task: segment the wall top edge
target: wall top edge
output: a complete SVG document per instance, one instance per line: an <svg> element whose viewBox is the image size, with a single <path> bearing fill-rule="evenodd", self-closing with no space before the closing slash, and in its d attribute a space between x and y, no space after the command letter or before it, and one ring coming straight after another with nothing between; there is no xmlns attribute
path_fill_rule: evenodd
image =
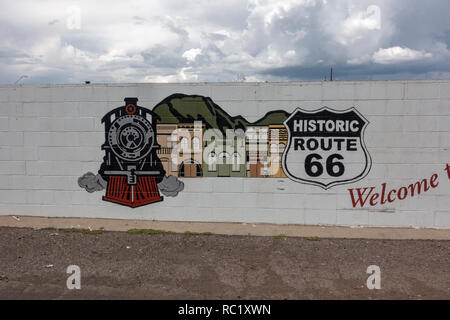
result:
<svg viewBox="0 0 450 320"><path fill-rule="evenodd" d="M280 86L311 85L330 85L345 84L345 85L374 83L378 84L383 83L398 83L402 84L417 83L450 83L450 79L438 79L434 80L375 80L353 81L342 81L338 80L330 81L304 81L282 82L182 82L160 83L150 83L152 82L145 83L141 82L135 83L94 83L86 84L82 83L66 84L0 84L0 88L10 88L33 87L45 88L62 87L120 87L143 86L141 87L150 86L174 86L172 85L181 86L202 86L206 85L215 86L259 86L276 85Z"/></svg>

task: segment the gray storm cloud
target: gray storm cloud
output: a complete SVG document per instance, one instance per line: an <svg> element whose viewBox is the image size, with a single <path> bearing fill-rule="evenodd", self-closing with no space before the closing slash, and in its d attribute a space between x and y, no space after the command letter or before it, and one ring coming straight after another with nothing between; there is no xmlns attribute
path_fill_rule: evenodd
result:
<svg viewBox="0 0 450 320"><path fill-rule="evenodd" d="M18 83L80 83L87 79L97 82L170 82L324 80L332 65L336 80L431 79L450 77L450 32L448 19L450 0L425 1L421 0L344 0L340 1L308 0L271 1L267 0L185 1L175 5L173 1L140 1L131 7L125 1L80 1L79 8L68 15L65 6L56 0L41 1L23 0L9 2L0 12L0 83L14 83L23 75L28 75ZM70 22L81 20L80 29L69 28ZM130 30L138 35L130 42ZM123 19L124 11L129 18ZM98 11L103 13L99 19Z"/></svg>
<svg viewBox="0 0 450 320"><path fill-rule="evenodd" d="M78 185L82 188L83 188L90 193L92 193L96 191L100 191L106 188L107 182L103 180L101 176L98 174L96 175L91 172L87 172L82 176L78 178Z"/></svg>
<svg viewBox="0 0 450 320"><path fill-rule="evenodd" d="M184 183L181 181L176 178L178 177L172 176L167 176L169 177L164 177L164 178L158 185L158 187L160 191L163 195L173 197L177 196L179 192L183 191L184 187Z"/></svg>

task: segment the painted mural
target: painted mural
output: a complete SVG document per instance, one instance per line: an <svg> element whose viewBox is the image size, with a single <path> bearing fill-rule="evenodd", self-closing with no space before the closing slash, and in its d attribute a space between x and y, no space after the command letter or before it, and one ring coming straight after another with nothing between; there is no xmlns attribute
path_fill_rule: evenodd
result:
<svg viewBox="0 0 450 320"><path fill-rule="evenodd" d="M354 108L343 111L337 111L327 108L311 111L297 109L291 114L283 110L271 111L255 122L250 122L241 116L231 116L210 98L196 95L173 94L164 99L150 110L138 105L138 98L125 98L125 104L110 111L102 119L105 129L105 143L101 146L105 153L104 160L97 174L89 172L78 179L78 184L89 192L106 190L102 200L132 207L136 207L162 201L164 196L174 197L185 188L182 179L215 177L288 178L297 182L311 184L327 189L335 185L349 183L362 179L370 171L371 159L364 143L364 130L369 122Z"/></svg>

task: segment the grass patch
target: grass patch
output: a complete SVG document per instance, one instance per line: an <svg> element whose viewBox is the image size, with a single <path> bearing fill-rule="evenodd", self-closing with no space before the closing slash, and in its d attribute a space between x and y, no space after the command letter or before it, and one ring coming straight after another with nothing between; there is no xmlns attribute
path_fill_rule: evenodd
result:
<svg viewBox="0 0 450 320"><path fill-rule="evenodd" d="M283 234L277 234L279 235L275 235L273 239L274 243L278 243L281 239L283 239L287 237Z"/></svg>
<svg viewBox="0 0 450 320"><path fill-rule="evenodd" d="M213 233L209 232L200 232L202 233L196 232L187 231L183 233L185 237L186 236L201 235L213 235Z"/></svg>
<svg viewBox="0 0 450 320"><path fill-rule="evenodd" d="M320 238L316 236L310 236L312 237L307 237L306 240L313 241L320 241Z"/></svg>
<svg viewBox="0 0 450 320"><path fill-rule="evenodd" d="M54 227L46 227L44 228L40 229L42 230L54 231L58 230Z"/></svg>
<svg viewBox="0 0 450 320"><path fill-rule="evenodd" d="M129 234L145 234L149 235L162 234L173 234L176 232L162 230L148 229L131 229L126 232Z"/></svg>
<svg viewBox="0 0 450 320"><path fill-rule="evenodd" d="M58 231L67 232L75 232L85 234L101 234L107 231L103 230L95 230L76 228L60 228L62 229L57 229Z"/></svg>

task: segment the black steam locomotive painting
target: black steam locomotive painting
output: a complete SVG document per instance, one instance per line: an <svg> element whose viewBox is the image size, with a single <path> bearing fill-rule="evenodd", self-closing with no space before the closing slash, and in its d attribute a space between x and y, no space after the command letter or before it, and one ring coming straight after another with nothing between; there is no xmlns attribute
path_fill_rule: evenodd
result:
<svg viewBox="0 0 450 320"><path fill-rule="evenodd" d="M105 129L105 143L101 146L105 153L104 160L98 173L106 183L106 194L103 200L131 207L137 207L164 200L158 189L158 184L165 178L165 172L156 152L160 147L157 142L156 129L156 116L152 111L137 105L138 98L125 98L125 105L114 109L107 113L102 119Z"/></svg>

